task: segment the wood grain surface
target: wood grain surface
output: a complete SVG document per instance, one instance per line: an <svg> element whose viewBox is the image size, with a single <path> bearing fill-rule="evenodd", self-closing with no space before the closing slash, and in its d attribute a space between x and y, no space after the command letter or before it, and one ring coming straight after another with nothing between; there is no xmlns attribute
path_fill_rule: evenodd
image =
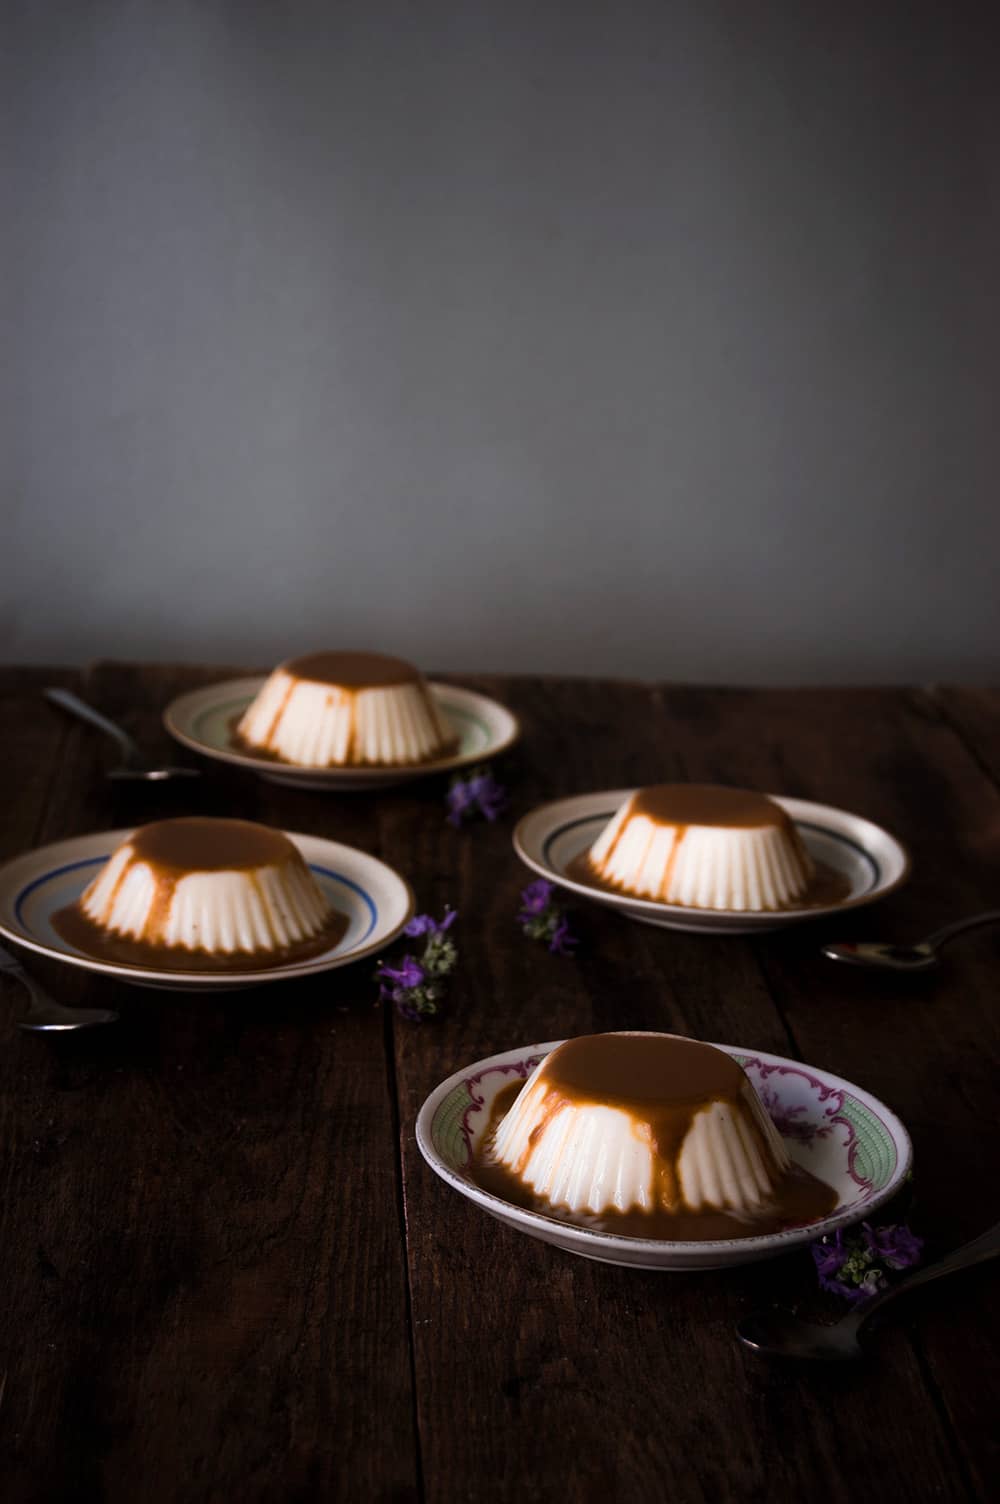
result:
<svg viewBox="0 0 1000 1504"><path fill-rule="evenodd" d="M902 981L833 967L818 950L844 923L747 938L678 934L628 922L597 905L572 904L579 956L560 959L520 935L514 920L526 875L509 844L514 820L544 798L677 777L730 782L841 805L888 825L914 853L910 884L850 921L850 935L913 939L951 918L997 905L1000 889L1000 694L969 690L747 691L592 681L462 676L461 682L502 700L523 718L525 738L498 769L512 796L506 819L456 830L444 822L443 781L343 796L284 789L221 767L183 789L108 785L115 749L41 700L43 683L67 683L127 726L151 753L195 761L168 742L159 717L173 695L232 673L228 668L103 663L84 671L12 669L0 672L0 861L42 842L184 812L235 814L360 845L393 864L415 885L420 909L459 908L460 963L443 1017L416 1027L376 1007L371 964L216 999L127 988L32 959L29 963L61 999L120 1007L119 1025L59 1040L25 1035L14 1027L25 1000L14 983L0 982L0 1255L0 1496L5 1501L500 1500L703 1500L986 1500L996 1494L1000 1328L997 1268L988 1267L914 1297L872 1341L866 1364L832 1372L770 1365L743 1353L732 1333L738 1317L773 1300L829 1315L806 1253L739 1270L679 1275L620 1270L572 1257L495 1223L436 1179L417 1153L412 1124L425 1095L455 1068L514 1045L614 1027L660 1028L801 1057L865 1085L901 1113L916 1141L913 1221L940 1252L998 1220L999 929L958 942L938 972Z"/></svg>

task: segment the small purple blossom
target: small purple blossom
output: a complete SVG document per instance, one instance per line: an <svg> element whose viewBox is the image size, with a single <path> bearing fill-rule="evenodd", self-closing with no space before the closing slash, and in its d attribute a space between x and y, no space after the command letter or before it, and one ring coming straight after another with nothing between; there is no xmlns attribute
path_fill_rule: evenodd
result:
<svg viewBox="0 0 1000 1504"><path fill-rule="evenodd" d="M383 990L390 986L396 988L408 989L421 986L425 980L425 970L412 955L407 954L403 958L400 968L380 967L379 976Z"/></svg>
<svg viewBox="0 0 1000 1504"><path fill-rule="evenodd" d="M466 816L480 815L490 822L495 821L505 809L508 801L506 790L500 785L488 769L477 767L465 775L455 775L445 798L448 808L447 821L456 827L461 825Z"/></svg>
<svg viewBox="0 0 1000 1504"><path fill-rule="evenodd" d="M397 968L379 964L375 975L379 985L379 1001L391 1001L401 1016L413 1022L420 1022L425 1017L437 1013L445 991L444 979L454 969L458 954L454 941L446 935L457 916L457 911L447 908L443 919L438 922L429 914L416 915L404 928L404 933L412 938L424 937L424 948L419 958L407 953Z"/></svg>
<svg viewBox="0 0 1000 1504"><path fill-rule="evenodd" d="M554 885L546 879L536 879L521 892L521 907L516 919L524 933L530 938L544 941L551 953L568 957L578 942L571 932L568 921L562 909L554 900Z"/></svg>
<svg viewBox="0 0 1000 1504"><path fill-rule="evenodd" d="M812 1245L811 1250L821 1288L856 1305L870 1299L885 1289L888 1283L887 1272L911 1267L920 1261L924 1242L904 1224L876 1227L864 1222L859 1230L846 1232L842 1229Z"/></svg>
<svg viewBox="0 0 1000 1504"><path fill-rule="evenodd" d="M457 911L453 909L446 909L445 916L441 922L436 921L431 915L427 914L416 915L405 927L403 933L409 937L418 937L425 934L433 935L443 933L448 930L457 916Z"/></svg>
<svg viewBox="0 0 1000 1504"><path fill-rule="evenodd" d="M558 922L551 936L548 948L551 953L559 955L571 955L574 947L578 944L577 938L571 933L567 919L563 916Z"/></svg>
<svg viewBox="0 0 1000 1504"><path fill-rule="evenodd" d="M521 893L521 911L519 918L527 916L536 916L542 914L552 900L554 889L554 885L546 879L540 878L527 886Z"/></svg>
<svg viewBox="0 0 1000 1504"><path fill-rule="evenodd" d="M917 1236L904 1224L890 1225L874 1228L865 1222L862 1226L867 1245L876 1259L886 1264L890 1269L899 1270L913 1266L920 1262L924 1245L923 1240Z"/></svg>

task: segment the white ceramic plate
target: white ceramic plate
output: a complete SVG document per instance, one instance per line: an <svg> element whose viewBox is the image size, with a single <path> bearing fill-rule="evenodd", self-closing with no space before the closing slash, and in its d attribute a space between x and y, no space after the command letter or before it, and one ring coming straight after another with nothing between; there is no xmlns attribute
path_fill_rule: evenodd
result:
<svg viewBox="0 0 1000 1504"><path fill-rule="evenodd" d="M901 1187L912 1163L912 1147L905 1127L892 1111L866 1091L834 1075L783 1057L730 1046L721 1046L742 1065L782 1135L792 1159L835 1188L839 1203L827 1217L806 1226L748 1238L694 1242L646 1239L594 1231L511 1204L479 1188L469 1177L469 1163L489 1123L494 1096L513 1079L528 1077L538 1063L562 1041L527 1046L490 1057L452 1075L427 1098L416 1121L417 1146L434 1171L453 1188L500 1221L563 1250L606 1263L665 1271L677 1271L732 1266L774 1257L869 1216Z"/></svg>
<svg viewBox="0 0 1000 1504"><path fill-rule="evenodd" d="M228 681L187 693L174 700L163 713L166 729L178 742L207 757L253 771L266 780L293 787L346 792L383 787L420 777L448 772L495 757L515 743L521 731L516 717L500 703L467 689L432 682L428 686L442 714L459 738L459 750L450 756L425 763L378 768L301 768L237 750L230 743L231 727L265 683L263 676Z"/></svg>
<svg viewBox="0 0 1000 1504"><path fill-rule="evenodd" d="M627 917L669 929L736 934L758 932L837 913L879 900L903 883L911 867L907 851L890 833L870 821L849 812L805 800L769 795L790 814L812 856L848 878L849 896L834 905L755 913L702 909L635 898L582 883L566 876L567 865L592 844L618 808L635 790L627 789L593 793L545 803L521 819L512 838L518 856L529 868L566 889L624 913Z"/></svg>
<svg viewBox="0 0 1000 1504"><path fill-rule="evenodd" d="M170 990L214 992L297 978L346 965L381 950L395 939L415 911L412 892L403 878L383 862L352 847L308 835L285 832L298 847L325 895L348 920L347 930L336 946L304 961L255 972L179 972L119 964L90 957L71 946L52 928L52 914L75 901L113 851L133 833L130 829L98 833L63 841L26 853L0 868L0 935L24 947L79 968L138 985Z"/></svg>

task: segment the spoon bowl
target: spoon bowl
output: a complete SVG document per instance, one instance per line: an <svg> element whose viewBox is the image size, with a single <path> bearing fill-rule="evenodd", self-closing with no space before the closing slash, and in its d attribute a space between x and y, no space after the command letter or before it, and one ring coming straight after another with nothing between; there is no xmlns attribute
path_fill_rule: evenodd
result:
<svg viewBox="0 0 1000 1504"><path fill-rule="evenodd" d="M910 946L878 942L841 942L828 945L823 948L823 954L830 959L861 967L878 968L903 972L917 972L930 970L939 964L939 957L932 947L926 942Z"/></svg>
<svg viewBox="0 0 1000 1504"><path fill-rule="evenodd" d="M822 1361L853 1361L864 1355L858 1337L862 1317L857 1312L829 1326L806 1321L778 1308L769 1310L756 1312L742 1319L737 1325L737 1333L744 1346L765 1356Z"/></svg>
<svg viewBox="0 0 1000 1504"><path fill-rule="evenodd" d="M201 777L200 770L177 766L168 766L156 768L138 768L124 766L107 771L107 778L112 781L125 782L166 782L189 778L194 779Z"/></svg>
<svg viewBox="0 0 1000 1504"><path fill-rule="evenodd" d="M924 1285L995 1258L1000 1252L1000 1224L996 1224L978 1237L937 1261L918 1270L902 1283L889 1288L832 1324L824 1325L804 1320L779 1308L758 1311L740 1320L736 1328L738 1338L745 1347L761 1356L812 1361L847 1361L864 1355L858 1338L861 1330L877 1312L881 1312L889 1303Z"/></svg>
<svg viewBox="0 0 1000 1504"><path fill-rule="evenodd" d="M822 953L830 959L856 966L902 972L916 972L929 970L939 963L939 950L963 933L1000 922L1000 910L986 912L955 921L938 930L921 942L911 945L901 945L889 942L840 942L824 946Z"/></svg>

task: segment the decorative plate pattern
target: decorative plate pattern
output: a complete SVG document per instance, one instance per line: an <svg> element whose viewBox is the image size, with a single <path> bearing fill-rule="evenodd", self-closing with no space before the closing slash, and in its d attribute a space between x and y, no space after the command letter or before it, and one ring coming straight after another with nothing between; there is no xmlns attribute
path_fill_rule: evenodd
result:
<svg viewBox="0 0 1000 1504"><path fill-rule="evenodd" d="M897 1192L911 1165L912 1152L906 1129L891 1110L865 1090L817 1068L784 1058L725 1045L721 1046L743 1066L780 1131L792 1158L834 1186L839 1202L831 1215L809 1226L756 1237L697 1243L670 1242L597 1232L509 1204L477 1187L467 1174L475 1147L487 1125L496 1093L513 1078L526 1078L559 1041L510 1051L480 1062L444 1081L423 1105L417 1121L417 1143L431 1167L452 1187L497 1218L568 1251L612 1263L665 1270L727 1266L773 1256L867 1216Z"/></svg>

